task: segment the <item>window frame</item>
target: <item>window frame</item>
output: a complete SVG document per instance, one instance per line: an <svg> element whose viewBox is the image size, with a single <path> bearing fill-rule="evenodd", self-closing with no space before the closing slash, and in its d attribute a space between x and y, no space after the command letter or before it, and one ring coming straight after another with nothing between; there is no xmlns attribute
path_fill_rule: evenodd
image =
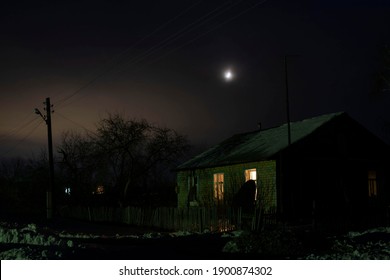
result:
<svg viewBox="0 0 390 280"><path fill-rule="evenodd" d="M255 182L256 187L255 196L255 201L259 200L258 199L258 185L257 181L258 177L257 173L257 168L248 168L244 170L244 173L245 183L250 180L256 181ZM255 172L256 176L255 174L256 179L255 180L251 178L251 173L254 172Z"/></svg>
<svg viewBox="0 0 390 280"><path fill-rule="evenodd" d="M213 174L213 196L214 200L218 203L220 203L224 201L224 186L225 178L224 173L220 172Z"/></svg>

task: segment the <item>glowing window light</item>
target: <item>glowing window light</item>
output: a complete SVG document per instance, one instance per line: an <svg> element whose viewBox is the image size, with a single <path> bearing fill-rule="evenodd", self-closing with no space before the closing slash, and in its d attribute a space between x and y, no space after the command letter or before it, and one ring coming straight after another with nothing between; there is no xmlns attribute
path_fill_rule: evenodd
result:
<svg viewBox="0 0 390 280"><path fill-rule="evenodd" d="M244 173L245 175L245 182L250 181L248 180L252 180L254 181L256 185L255 196L255 200L257 200L257 196L258 192L257 187L257 173L256 168L252 168L254 169L246 169Z"/></svg>
<svg viewBox="0 0 390 280"><path fill-rule="evenodd" d="M256 182L257 184L257 172L255 168L253 169L246 169L245 172L245 182L249 180L252 180Z"/></svg>
<svg viewBox="0 0 390 280"><path fill-rule="evenodd" d="M222 202L224 198L224 174L222 173L215 173L214 176L214 197L217 201L218 202Z"/></svg>

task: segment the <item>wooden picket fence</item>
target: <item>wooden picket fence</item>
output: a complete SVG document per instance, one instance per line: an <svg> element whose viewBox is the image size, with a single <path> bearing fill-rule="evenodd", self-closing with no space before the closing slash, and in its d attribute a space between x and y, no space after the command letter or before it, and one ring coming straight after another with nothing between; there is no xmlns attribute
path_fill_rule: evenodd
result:
<svg viewBox="0 0 390 280"><path fill-rule="evenodd" d="M145 209L141 208L127 207L124 212L123 222L132 225L154 227L169 230L174 230L197 231L201 232L205 230L216 231L222 231L231 230L240 227L241 212L240 209L227 208L223 209L215 208L198 207L194 208L165 208Z"/></svg>
<svg viewBox="0 0 390 280"><path fill-rule="evenodd" d="M74 218L96 222L111 222L128 224L133 226L142 227L148 227L166 230L182 231L201 232L208 230L213 232L218 231L226 231L244 228L256 231L260 231L265 225L274 222L266 217L270 217L269 213L265 213L260 209L256 209L254 214L243 214L240 208L226 207L197 207L181 208L169 207L151 208L129 207L120 208L108 207L94 207L66 206L60 211L60 215L64 217Z"/></svg>
<svg viewBox="0 0 390 280"><path fill-rule="evenodd" d="M265 210L261 207L256 207L250 217L251 223L251 230L256 232L260 232L261 231L266 227L270 226L275 225L278 223L277 214L276 208L272 208L267 210Z"/></svg>

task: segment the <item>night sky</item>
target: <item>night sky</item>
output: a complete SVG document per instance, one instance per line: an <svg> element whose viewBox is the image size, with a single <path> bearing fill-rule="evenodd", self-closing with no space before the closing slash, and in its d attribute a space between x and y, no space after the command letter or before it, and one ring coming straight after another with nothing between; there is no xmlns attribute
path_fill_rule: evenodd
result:
<svg viewBox="0 0 390 280"><path fill-rule="evenodd" d="M257 129L258 121L264 129L286 123L285 99L284 56L288 55L288 66L291 121L333 112L345 111L380 137L387 139L383 123L390 120L390 94L378 93L375 89L375 81L382 62L381 51L390 41L390 1L368 0L313 1L263 0L219 1L94 1L52 1L48 3L36 1L5 1L0 6L0 158L18 155L30 156L46 146L46 126L40 117L33 112L36 107L43 112L43 101L50 96L54 111L52 118L55 147L59 143L60 135L67 130L83 132L87 129L94 130L98 121L109 113L119 113L131 118L144 118L153 123L174 129L187 136L193 145L205 148L234 134ZM228 82L223 77L224 69L232 69L235 78Z"/></svg>

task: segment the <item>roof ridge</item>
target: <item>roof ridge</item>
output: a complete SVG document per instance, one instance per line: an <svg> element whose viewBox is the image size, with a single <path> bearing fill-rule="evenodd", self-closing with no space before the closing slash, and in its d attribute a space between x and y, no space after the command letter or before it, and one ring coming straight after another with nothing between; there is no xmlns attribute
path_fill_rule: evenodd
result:
<svg viewBox="0 0 390 280"><path fill-rule="evenodd" d="M296 121L290 122L290 124L294 124L299 123L306 121L311 120L318 118L334 115L335 117L341 115L346 114L346 112L344 111L339 111L339 112L324 114L311 117ZM261 131L265 131L282 127L287 125L287 122L282 124L270 127L263 129L259 129L251 131L234 134L230 137L233 137L237 135L242 135L260 132Z"/></svg>
<svg viewBox="0 0 390 280"><path fill-rule="evenodd" d="M202 168L213 165L218 166L239 163L243 161L251 161L269 158L288 147L287 138L287 130L283 128L287 125L287 123L271 128L236 134L212 146L189 160L178 166L178 169L195 168ZM296 143L311 134L324 125L337 117L346 114L343 112L326 114L293 122L291 124L293 140L292 144Z"/></svg>

